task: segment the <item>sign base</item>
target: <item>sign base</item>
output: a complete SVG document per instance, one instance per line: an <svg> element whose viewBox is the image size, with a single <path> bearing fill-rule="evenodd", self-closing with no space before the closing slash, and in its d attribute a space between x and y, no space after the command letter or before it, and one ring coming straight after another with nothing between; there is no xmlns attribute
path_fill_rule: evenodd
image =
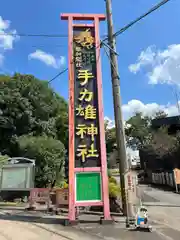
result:
<svg viewBox="0 0 180 240"><path fill-rule="evenodd" d="M101 218L100 221L101 226L102 225L107 225L115 223L114 222L114 220L112 219L107 219Z"/></svg>
<svg viewBox="0 0 180 240"><path fill-rule="evenodd" d="M74 226L78 225L79 221L80 220L76 220L70 221L69 219L65 219L63 223L64 226Z"/></svg>

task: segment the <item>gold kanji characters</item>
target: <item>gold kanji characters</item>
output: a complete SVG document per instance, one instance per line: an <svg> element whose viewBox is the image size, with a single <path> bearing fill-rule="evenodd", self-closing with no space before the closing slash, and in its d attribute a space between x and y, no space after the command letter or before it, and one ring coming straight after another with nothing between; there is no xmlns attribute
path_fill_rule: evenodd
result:
<svg viewBox="0 0 180 240"><path fill-rule="evenodd" d="M76 108L77 114L76 112L76 116L84 116L84 119L87 120L89 119L90 120L96 119L96 112L97 112L95 107L89 104L89 106L88 104L85 108L80 105Z"/></svg>
<svg viewBox="0 0 180 240"><path fill-rule="evenodd" d="M95 137L98 133L98 128L93 124L92 124L89 126L88 126L84 124L78 124L76 128L76 134L78 137L79 135L81 139L84 139L85 135L86 135L90 136L92 141L96 140L95 139Z"/></svg>
<svg viewBox="0 0 180 240"><path fill-rule="evenodd" d="M78 98L76 101L75 106L76 116L78 116L75 129L75 134L78 139L78 145L76 149L76 155L83 163L87 159L91 160L91 158L98 158L99 156L96 138L98 134L98 126L96 126L97 110L94 105L94 82L89 82L94 80L96 76L94 73L94 66L89 66L96 62L96 53L95 49L93 49L95 41L94 34L93 36L90 29L84 30L86 31L81 32L74 36L74 59L76 69L75 74L76 72L76 80L77 84L75 89L77 89Z"/></svg>
<svg viewBox="0 0 180 240"><path fill-rule="evenodd" d="M87 132L87 126L84 124L78 124L77 128L76 126L77 133L76 131L76 135L80 136L81 139L85 139L84 138Z"/></svg>
<svg viewBox="0 0 180 240"><path fill-rule="evenodd" d="M92 124L88 127L87 128L87 135L90 135L91 136L91 140L94 141L95 140L94 136L98 134L98 128L93 124Z"/></svg>
<svg viewBox="0 0 180 240"><path fill-rule="evenodd" d="M80 97L78 99L81 101L85 100L86 102L90 102L93 98L93 92L88 91L86 88L84 89L81 91L80 91L79 95L80 93Z"/></svg>
<svg viewBox="0 0 180 240"><path fill-rule="evenodd" d="M86 158L88 158L95 157L95 158L99 157L99 155L97 149L95 149L94 144L95 143L92 143L89 150L87 147L87 145L83 144L85 145L79 145L77 149L77 157L81 157L83 163L84 161L85 163Z"/></svg>
<svg viewBox="0 0 180 240"><path fill-rule="evenodd" d="M77 149L77 153L78 151L77 156L77 157L81 157L83 163L84 161L85 163L86 157L88 152L87 147L86 145L79 145Z"/></svg>
<svg viewBox="0 0 180 240"><path fill-rule="evenodd" d="M80 83L81 87L82 86L86 85L88 83L89 79L90 79L94 78L93 74L90 72L88 71L90 70L79 70L78 73L79 71L78 76L78 80L82 81Z"/></svg>
<svg viewBox="0 0 180 240"><path fill-rule="evenodd" d="M76 109L77 113L76 116L84 116L84 109L80 104Z"/></svg>
<svg viewBox="0 0 180 240"><path fill-rule="evenodd" d="M96 119L96 108L95 107L91 105L87 105L87 107L85 109L85 113L84 117L86 120L89 119Z"/></svg>
<svg viewBox="0 0 180 240"><path fill-rule="evenodd" d="M98 151L95 149L94 144L95 143L92 143L90 149L89 148L87 158L94 157L99 157Z"/></svg>

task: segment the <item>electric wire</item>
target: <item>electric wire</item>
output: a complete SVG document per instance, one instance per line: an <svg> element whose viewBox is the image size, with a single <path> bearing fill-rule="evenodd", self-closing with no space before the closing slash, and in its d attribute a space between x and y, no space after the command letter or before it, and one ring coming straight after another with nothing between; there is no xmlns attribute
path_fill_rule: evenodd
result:
<svg viewBox="0 0 180 240"><path fill-rule="evenodd" d="M133 21L132 21L124 27L119 30L120 31L115 32L113 36L116 37L124 32L138 22L155 11L157 10L164 5L169 2L171 1L169 0L164 0L154 6L149 11L137 18ZM29 37L37 37L54 38L64 38L68 37L68 35L62 34L36 34L16 33L0 33L0 36L12 36ZM47 82L50 83L60 76L61 75L68 71L68 68L66 68L53 77L52 79ZM107 51L103 45L104 50L110 61L111 61L110 57L107 52ZM106 36L107 37L102 40L101 41L101 46L104 41L108 40L108 37ZM111 64L112 66L112 61ZM119 78L118 74L117 75ZM100 59L100 56L99 57ZM113 67L114 69L114 66Z"/></svg>
<svg viewBox="0 0 180 240"><path fill-rule="evenodd" d="M49 79L48 84L55 80L56 79L63 74L68 71L68 66L67 68L63 70L56 75L50 80ZM100 56L101 52L99 50L99 55L97 59L97 62L100 61ZM101 42L100 44L97 45L95 49L96 49L102 46ZM73 62L74 64L74 59Z"/></svg>
<svg viewBox="0 0 180 240"><path fill-rule="evenodd" d="M138 22L143 19L147 16L149 15L160 8L161 7L167 3L171 1L172 0L164 0L162 1L151 8L150 10L139 17L132 21L124 27L119 30L113 34L113 37L116 37L124 32ZM105 36L107 37L102 40L103 41L104 41L108 40L108 36Z"/></svg>
<svg viewBox="0 0 180 240"><path fill-rule="evenodd" d="M169 2L171 1L169 0L164 0L162 1L151 8L149 11L137 18L133 21L132 21L124 27L119 30L115 33L114 32L114 37L118 37L117 36L125 31L136 23L150 14L157 10L164 5ZM36 37L53 38L66 38L69 36L66 34L38 34L20 33L8 33L2 32L1 31L0 36L10 36L19 37L17 36L24 37ZM106 37L101 41L104 41L108 39L108 37L107 35L103 35L103 37Z"/></svg>
<svg viewBox="0 0 180 240"><path fill-rule="evenodd" d="M68 71L68 68L67 68L63 70L56 75L50 80L48 81L48 85L49 84L61 75Z"/></svg>

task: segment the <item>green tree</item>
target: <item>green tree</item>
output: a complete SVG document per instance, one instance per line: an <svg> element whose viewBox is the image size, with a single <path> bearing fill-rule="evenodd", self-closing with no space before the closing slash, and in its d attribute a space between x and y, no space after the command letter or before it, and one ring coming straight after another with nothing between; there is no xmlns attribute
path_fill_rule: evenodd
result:
<svg viewBox="0 0 180 240"><path fill-rule="evenodd" d="M166 127L162 127L157 130L152 130L152 135L151 140L149 143L149 144L144 145L144 148L148 149L153 152L160 158L165 157L163 156L169 155L177 151L177 150L179 146L179 142L177 136L171 135L168 134L168 130Z"/></svg>
<svg viewBox="0 0 180 240"><path fill-rule="evenodd" d="M36 187L53 187L56 183L60 184L59 183L64 180L64 173L65 153L65 149L63 144L58 140L53 139L52 137L42 136L37 137L25 135L18 138L18 142L20 150L21 156L27 157L31 159L35 159L36 169L36 175L35 177Z"/></svg>
<svg viewBox="0 0 180 240"><path fill-rule="evenodd" d="M111 127L110 129L109 124L109 120L105 120L104 124L105 130L106 149L107 157L107 165L108 169L112 168L116 163L116 159L114 159L113 155L112 155L116 148L116 136L115 127Z"/></svg>
<svg viewBox="0 0 180 240"><path fill-rule="evenodd" d="M107 129L105 133L107 134L105 134L106 140L106 148L107 154L112 153L114 148L116 147L116 135L115 128L110 128L112 129Z"/></svg>
<svg viewBox="0 0 180 240"><path fill-rule="evenodd" d="M159 111L154 114L153 119L156 119L165 118L169 115L166 113L162 110Z"/></svg>
<svg viewBox="0 0 180 240"><path fill-rule="evenodd" d="M107 120L109 119L105 120L104 124L105 132L106 148L107 153L108 155L112 152L114 147L115 147L116 143L116 136L115 127L109 127L109 120Z"/></svg>
<svg viewBox="0 0 180 240"><path fill-rule="evenodd" d="M161 158L162 157L166 155L176 151L178 146L178 140L176 136L169 135L168 133L168 129L164 126L158 129L153 129L151 122L152 120L167 117L167 114L163 111L159 111L150 117L145 117L140 113L136 113L135 116L131 117L127 122L129 125L129 127L125 129L126 135L127 143L131 148L138 149L148 149L155 154Z"/></svg>
<svg viewBox="0 0 180 240"><path fill-rule="evenodd" d="M125 130L127 145L133 149L139 149L149 142L149 141L151 138L151 118L149 117L144 117L143 118L142 113L136 113L135 116L131 117L126 123L128 124L128 126Z"/></svg>
<svg viewBox="0 0 180 240"><path fill-rule="evenodd" d="M68 125L68 106L66 101L51 89L46 81L41 81L31 75L26 75L16 74L12 77L6 76L0 76L0 144L0 150L3 154L7 154L11 156L15 155L16 157L18 154L17 149L18 151L17 143L18 137L29 134L35 136L45 135L59 140L67 147L68 137L67 139Z"/></svg>
<svg viewBox="0 0 180 240"><path fill-rule="evenodd" d="M5 163L6 165L8 158L9 160L9 156L7 155L2 155L0 152L0 169Z"/></svg>

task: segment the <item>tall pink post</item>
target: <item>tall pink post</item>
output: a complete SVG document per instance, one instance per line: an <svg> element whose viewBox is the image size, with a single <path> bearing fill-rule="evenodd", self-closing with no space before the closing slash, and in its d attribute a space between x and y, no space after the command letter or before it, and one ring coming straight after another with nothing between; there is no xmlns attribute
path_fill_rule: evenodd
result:
<svg viewBox="0 0 180 240"><path fill-rule="evenodd" d="M72 224L76 219L75 212L75 208L81 206L104 206L104 218L102 221L109 222L111 221L109 201L108 182L107 166L106 151L105 139L104 118L103 107L102 84L102 77L100 55L100 45L99 26L99 22L105 20L105 16L102 14L62 14L60 19L68 20L68 57L69 79L69 220ZM96 64L96 74L97 110L97 117L99 124L99 151L100 164L95 166L91 166L87 164L87 166L83 163L77 165L76 145L75 143L76 139L75 132L76 129L75 124L76 112L75 106L76 98L75 100L76 81L77 76L75 75L80 69L75 69L75 61L73 45L73 32L74 28L80 32L85 30L86 34L89 29L93 29L95 42L94 43L95 48ZM93 193L91 193L92 197L89 200L87 196L82 196L83 188L81 189L82 182L80 177L86 176L90 179L96 178L93 174L99 175L101 180L100 181L101 195L102 197L98 199ZM93 21L89 24L81 24L73 23L74 20L85 21ZM87 179L87 186L91 187L90 186L89 180ZM81 71L89 71L87 70L80 70ZM85 178L84 183L85 185L86 180Z"/></svg>

